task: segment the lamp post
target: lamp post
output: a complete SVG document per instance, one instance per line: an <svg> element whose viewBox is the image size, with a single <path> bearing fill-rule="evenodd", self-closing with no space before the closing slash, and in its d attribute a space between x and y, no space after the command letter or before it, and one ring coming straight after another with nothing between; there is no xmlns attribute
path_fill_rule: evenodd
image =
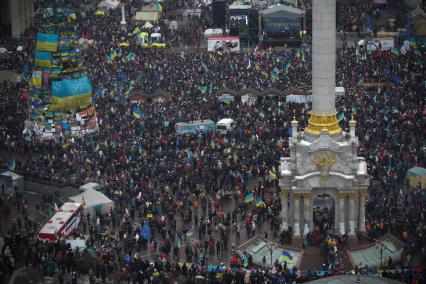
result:
<svg viewBox="0 0 426 284"><path fill-rule="evenodd" d="M271 263L271 267L273 267L273 243L271 242L269 242L270 259Z"/></svg>

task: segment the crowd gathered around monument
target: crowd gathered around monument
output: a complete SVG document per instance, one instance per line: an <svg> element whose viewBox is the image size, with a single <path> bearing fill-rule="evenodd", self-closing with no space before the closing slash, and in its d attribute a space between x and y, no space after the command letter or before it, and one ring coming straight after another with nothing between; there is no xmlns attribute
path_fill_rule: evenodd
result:
<svg viewBox="0 0 426 284"><path fill-rule="evenodd" d="M21 73L17 83L3 82L0 91L0 148L17 155L15 171L34 181L55 186L78 186L87 182L97 182L116 207L108 213L84 216L77 234L86 238L90 250L80 251L72 250L63 243L45 243L33 240L37 227L28 219L28 198L21 194L7 195L0 193L0 220L12 223L9 230L1 232L5 240L0 260L0 270L5 280L21 264L64 283L69 279L74 283L83 275L91 275L89 279L111 279L117 283L141 283L145 280L161 283L162 279L184 279L191 282L209 279L210 283L286 283L303 282L321 277L315 272L288 268L277 262L270 268L255 266L251 255L238 255L234 248L256 234L286 244L288 237L281 227L278 179L280 157L289 156L289 138L292 119L297 119L299 130L308 126L310 103L287 102L284 94L289 92L311 95L312 50L308 47L278 50L263 46L235 53L213 53L200 50L200 32L209 27L212 18L207 7L202 9L201 17L190 18L184 31L172 31L164 24L160 26L166 48L140 48L131 34L135 27L143 30L140 23L132 20L133 10L126 6L128 16L127 33L120 26L120 9L101 16L76 14L75 31L79 37L94 41L82 51L82 59L93 85L93 98L99 126L98 131L81 137L59 136L52 140L25 139L23 132L28 100L22 92L29 87L35 35L42 20L37 17L19 40L0 39L0 45L14 52L0 60L0 69ZM425 166L424 125L426 110L424 101L426 52L424 46L413 44L411 51L404 55L385 50L372 52L360 59L352 42L337 50L336 85L345 88L345 94L336 97L336 111L344 116L339 125L348 132L350 118L356 119L356 133L359 138L359 155L366 159L370 176L369 197L366 209L366 234L357 237L378 239L389 232L405 243L400 263L388 263L383 275L409 283L424 283L425 249L425 196L422 189L409 187L405 178L408 168ZM223 118L232 118L237 124L228 134L208 132L182 135L176 134L175 123L209 119L216 122ZM323 241L318 242L325 254L324 275L338 275L344 270L336 259L338 248L345 245L344 239L322 230ZM368 7L367 1L345 1L355 5L338 19L337 28L349 31L359 31L361 13ZM257 94L269 89L274 96L258 96L254 102L224 101L218 95L222 91L238 93L245 88ZM169 17L179 19L170 10L188 7L191 1L164 1L163 8ZM251 194L263 201L262 207L246 203L245 197ZM144 240L139 233L146 222L150 228L150 238ZM141 110L143 117L134 118L134 108ZM318 228L312 228L312 235L320 234ZM361 271L367 274L371 269L362 266ZM126 47L117 47L123 41L130 44ZM144 99L131 100L136 94ZM17 46L23 46L23 51L15 51Z"/></svg>

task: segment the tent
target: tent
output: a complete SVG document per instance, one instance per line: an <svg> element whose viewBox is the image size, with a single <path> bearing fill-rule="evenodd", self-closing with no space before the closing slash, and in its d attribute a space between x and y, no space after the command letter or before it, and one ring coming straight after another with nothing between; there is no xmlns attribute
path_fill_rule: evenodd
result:
<svg viewBox="0 0 426 284"><path fill-rule="evenodd" d="M87 189L100 190L101 188L101 187L98 183L90 182L88 183L87 183L79 187L81 188L78 188L82 191L89 190Z"/></svg>
<svg viewBox="0 0 426 284"><path fill-rule="evenodd" d="M211 29L206 29L204 33L205 38L206 37L211 36L221 36L223 34L223 30L219 28L213 29L209 28Z"/></svg>
<svg viewBox="0 0 426 284"><path fill-rule="evenodd" d="M413 167L407 171L407 174L406 178L408 179L410 187L414 188L418 188L419 183L420 184L420 188L425 190L426 186L426 169L421 167Z"/></svg>
<svg viewBox="0 0 426 284"><path fill-rule="evenodd" d="M345 93L345 88L341 86L337 86L336 85L335 90L336 95L344 95Z"/></svg>
<svg viewBox="0 0 426 284"><path fill-rule="evenodd" d="M6 171L0 175L0 186L1 188L0 195L13 193L17 191L22 192L24 192L24 180L23 176L17 174L11 171Z"/></svg>
<svg viewBox="0 0 426 284"><path fill-rule="evenodd" d="M113 10L117 8L120 3L120 1L112 0L106 0L104 1L103 1L98 4L98 8L102 9L102 8L106 9L110 9Z"/></svg>
<svg viewBox="0 0 426 284"><path fill-rule="evenodd" d="M149 5L142 7L141 11L136 12L135 19L135 20L139 21L143 21L158 22L161 13L158 8L154 3L149 4Z"/></svg>
<svg viewBox="0 0 426 284"><path fill-rule="evenodd" d="M74 202L82 203L84 207L84 213L93 213L99 210L104 213L109 212L114 206L113 201L100 192L90 188L89 188L84 191L76 196L70 197L71 201Z"/></svg>
<svg viewBox="0 0 426 284"><path fill-rule="evenodd" d="M153 28L154 27L148 20L142 27L142 28L147 29Z"/></svg>

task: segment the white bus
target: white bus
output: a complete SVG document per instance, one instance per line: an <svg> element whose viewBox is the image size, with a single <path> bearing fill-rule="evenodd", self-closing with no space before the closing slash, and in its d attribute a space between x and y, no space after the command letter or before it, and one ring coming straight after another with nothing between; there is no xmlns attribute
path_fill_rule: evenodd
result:
<svg viewBox="0 0 426 284"><path fill-rule="evenodd" d="M80 222L81 214L83 208L80 203L75 203L69 202L63 204L61 208L47 221L39 231L37 235L37 239L51 242L55 242L60 239L68 239L71 234L76 230Z"/></svg>

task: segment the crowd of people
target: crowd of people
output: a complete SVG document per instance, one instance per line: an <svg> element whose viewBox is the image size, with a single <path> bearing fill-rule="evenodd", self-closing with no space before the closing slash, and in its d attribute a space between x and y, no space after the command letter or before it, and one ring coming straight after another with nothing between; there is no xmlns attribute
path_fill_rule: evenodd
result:
<svg viewBox="0 0 426 284"><path fill-rule="evenodd" d="M239 100L224 102L216 95L223 87L237 91L248 88L259 90L274 88L283 93L293 89L308 96L311 92L311 49L281 50L261 49L235 53L212 53L172 49L140 48L134 38L119 27L120 11L100 17L88 14L84 18L79 15L74 27L80 37L94 40L95 44L82 51L83 60L96 92L94 99L98 118L99 132L81 137L67 137L63 135L54 140L24 140L22 133L27 99L21 96L21 89L28 88L35 36L42 20L36 19L20 41L1 41L12 53L0 63L1 68L24 73L19 83L2 83L0 107L0 146L25 158L17 160L16 170L27 177L58 185L80 185L88 181L100 183L106 195L115 201L115 209L107 214L84 218L78 233L89 236L86 244L95 251L78 252L61 243L53 244L27 242L36 230L26 217L11 228L33 233L7 236L2 253L2 271L13 272L16 262L25 260L27 266L39 269L46 275L68 275L75 280L80 274L89 274L96 278L109 278L136 283L142 279L152 279L179 275L186 279L209 278L214 283L268 283L290 283L294 280L301 282L319 277L313 273L302 273L287 268L278 263L269 271L255 268L250 258L246 261L232 251L234 245L257 233L263 233L269 224L271 232L279 232L279 215L280 207L277 173L280 157L289 155L288 142L290 121L295 117L299 122L299 129L305 129L308 119L309 104L287 103L285 96L259 97L252 105ZM366 158L371 179L367 206L366 223L368 236L375 239L389 231L404 240L407 246L399 267L410 272L396 274L403 281L423 280L423 272L413 267L413 257L424 245L424 196L420 188L408 188L404 175L412 166L425 166L424 137L424 84L425 48L420 46L404 56L387 51L370 53L365 61L358 59L354 48L345 48L337 50L336 84L345 88L345 95L337 97L336 109L346 115L340 126L347 131L349 118L353 115L357 122L357 135L360 141L359 155ZM175 130L175 123L208 119L215 121L226 117L233 118L237 126L226 135L212 132L178 135ZM169 31L165 25L161 26L165 42L170 45L196 45L196 35L210 24L209 8L203 8L202 17L194 19L183 32ZM129 101L132 94L152 94L160 90L166 94L161 100ZM163 1L164 10L173 18L172 7L182 8L189 7L191 1ZM149 222L153 236L149 241L138 237L144 222ZM27 201L15 196L8 200L2 196L1 204L13 203L20 209ZM246 203L244 197L250 194L259 197L265 204L259 207ZM334 245L332 241L324 251L333 265ZM143 111L144 117L138 120L131 113L135 107ZM353 5L346 12L358 14L363 5ZM130 45L127 49L117 47L123 36ZM141 25L129 19L128 33ZM342 29L350 29L354 19L349 23L340 22ZM108 56L112 51L120 55L109 63ZM130 52L135 55L135 60L123 60ZM24 51L15 52L17 45L24 46ZM337 269L326 269L332 274L339 273ZM419 262L425 265L424 252ZM216 269L207 267L216 261ZM185 261L193 265L176 265ZM1 214L3 218L12 218L7 214ZM207 87L207 91L200 91L200 87Z"/></svg>

